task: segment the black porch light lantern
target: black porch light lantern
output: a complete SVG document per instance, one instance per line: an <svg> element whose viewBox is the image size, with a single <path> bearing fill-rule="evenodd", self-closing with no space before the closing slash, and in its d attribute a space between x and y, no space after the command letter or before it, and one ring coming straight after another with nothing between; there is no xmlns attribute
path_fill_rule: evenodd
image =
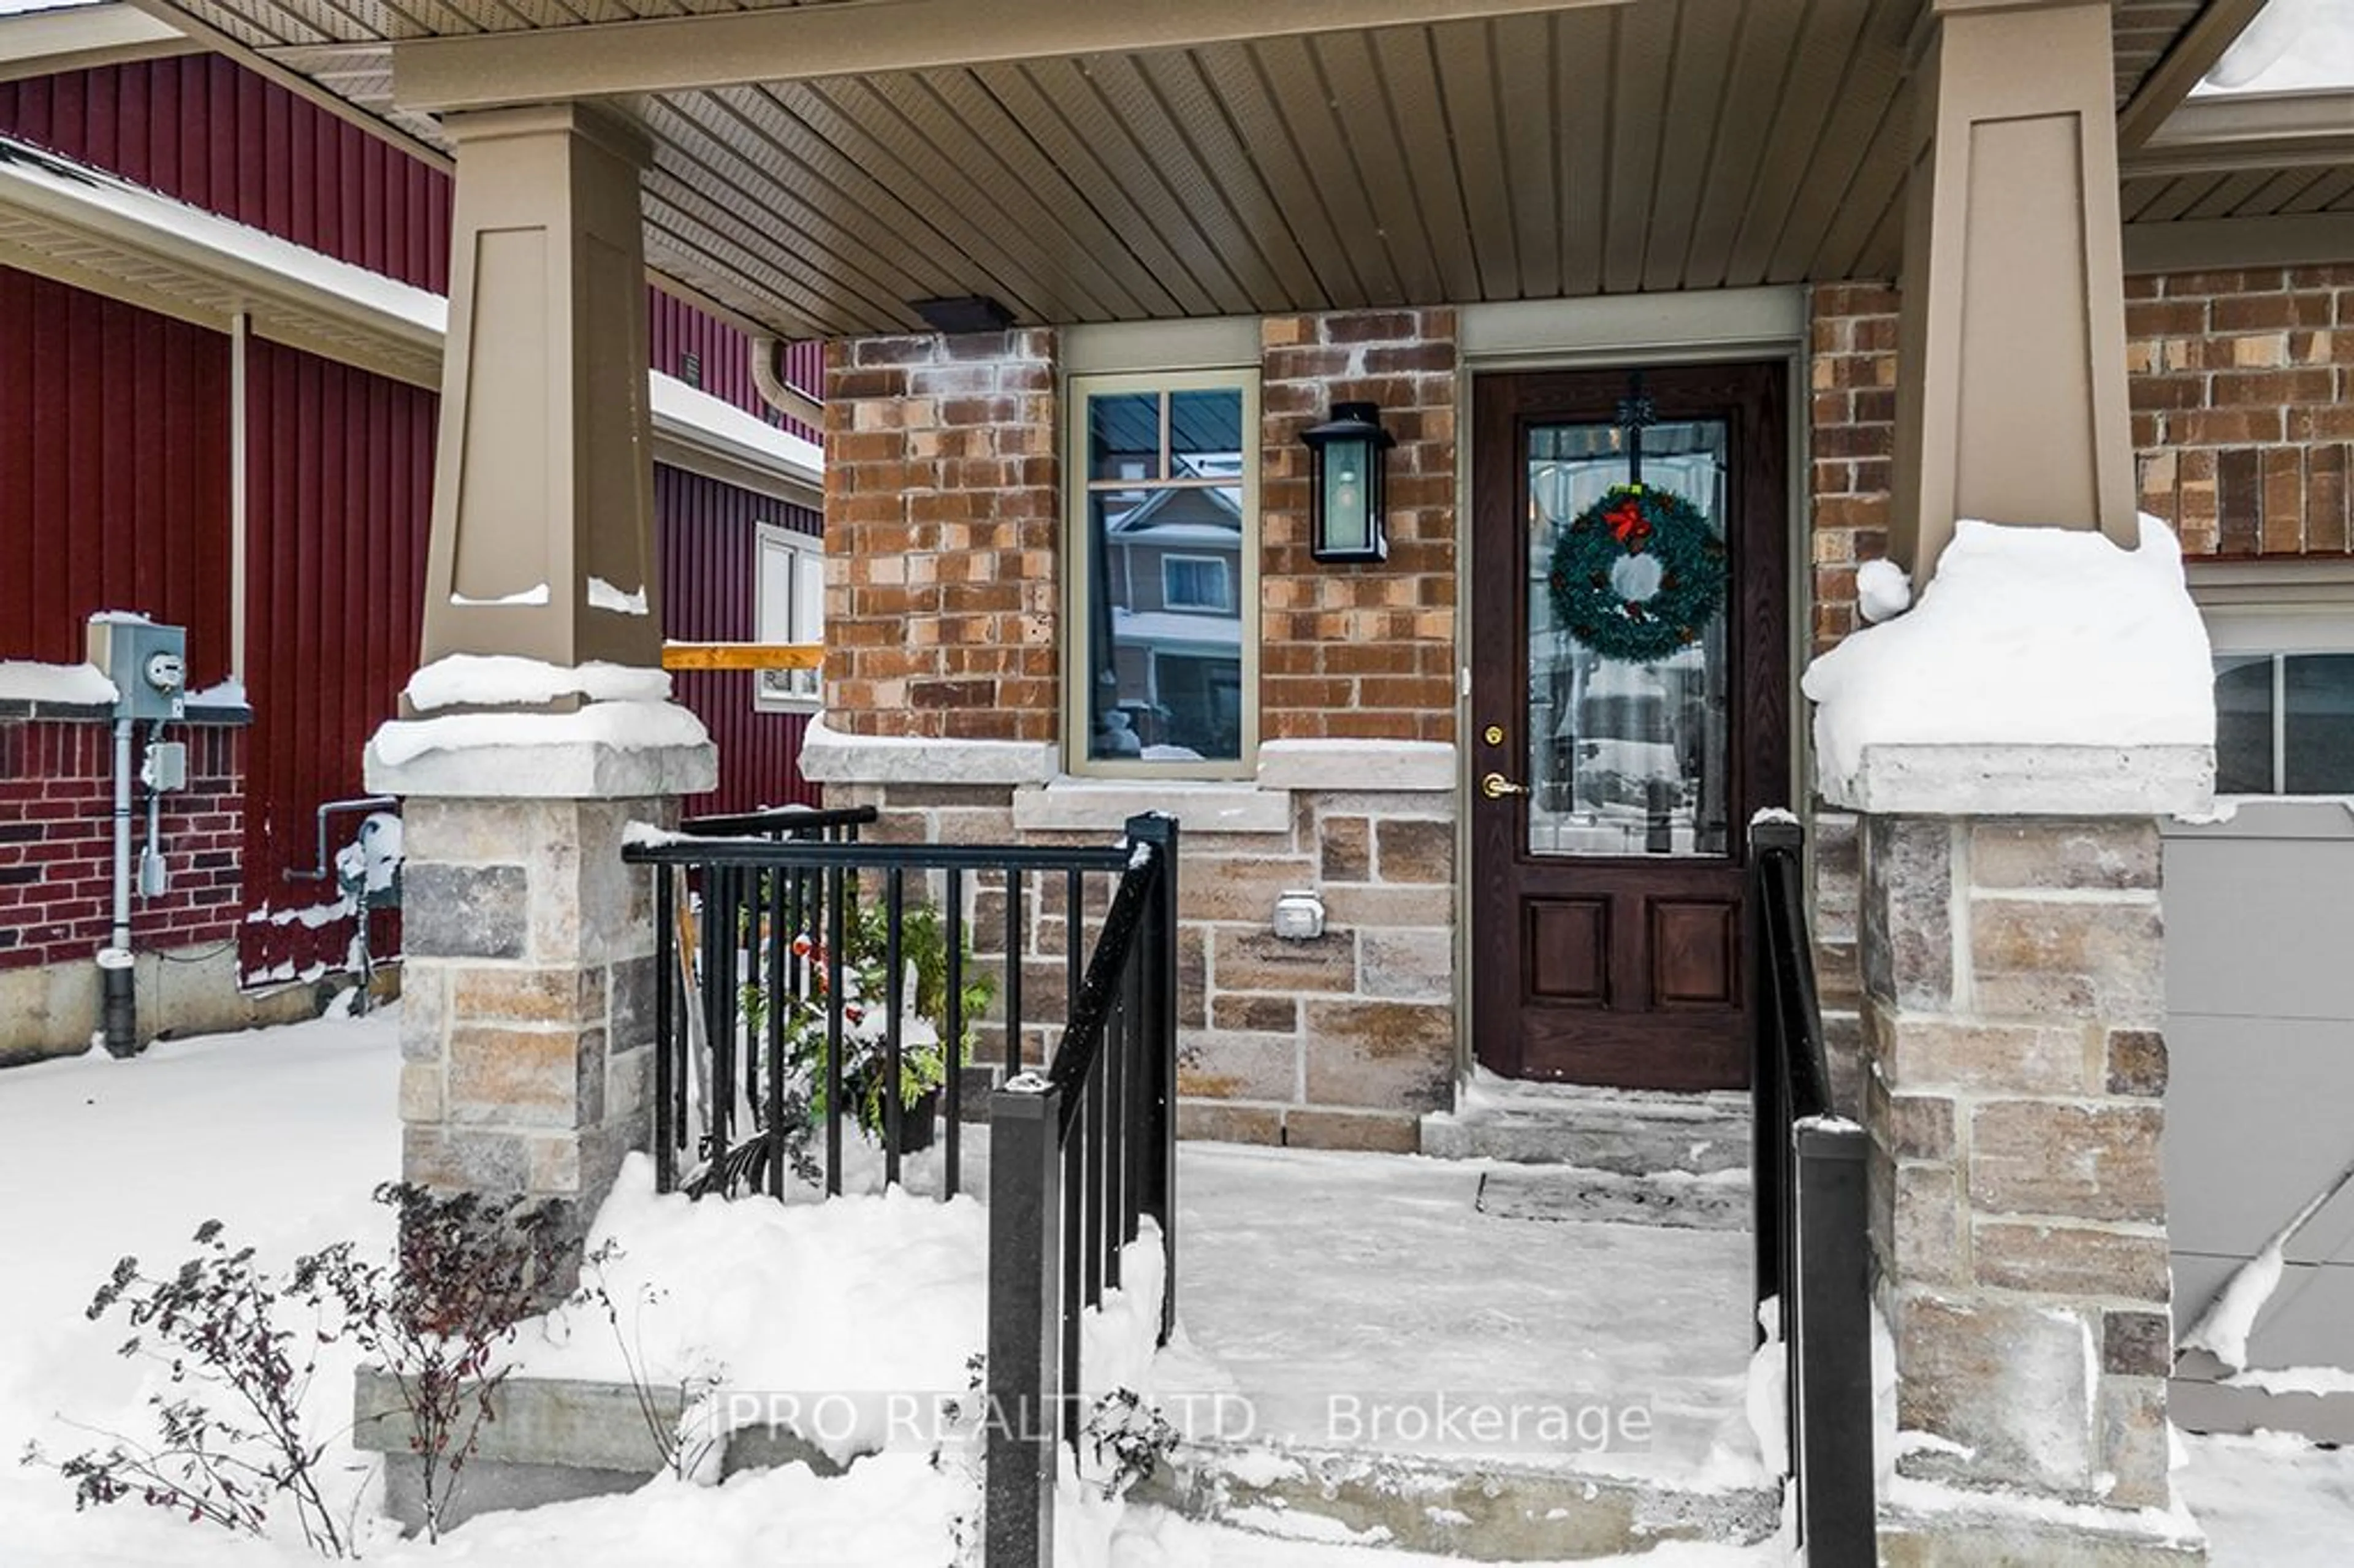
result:
<svg viewBox="0 0 2354 1568"><path fill-rule="evenodd" d="M1329 420L1303 431L1302 440L1311 451L1311 555L1320 562L1374 562L1387 559L1384 454L1396 441L1379 423L1379 407L1372 402L1339 402L1332 405Z"/></svg>

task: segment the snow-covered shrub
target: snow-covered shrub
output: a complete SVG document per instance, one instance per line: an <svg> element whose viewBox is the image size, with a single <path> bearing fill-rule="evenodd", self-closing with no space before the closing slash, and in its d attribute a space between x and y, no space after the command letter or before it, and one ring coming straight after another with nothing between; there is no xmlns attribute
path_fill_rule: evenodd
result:
<svg viewBox="0 0 2354 1568"><path fill-rule="evenodd" d="M554 1206L543 1202L497 1202L472 1192L441 1193L403 1181L380 1185L375 1196L398 1213L398 1260L391 1269L358 1263L345 1247L323 1272L352 1325L355 1340L382 1374L393 1381L411 1425L408 1447L417 1460L427 1536L437 1541L465 1464L479 1446L481 1427L494 1417L494 1398L511 1371L499 1353L514 1340L517 1323L544 1306L567 1251Z"/></svg>
<svg viewBox="0 0 2354 1568"><path fill-rule="evenodd" d="M334 1508L321 1487L324 1444L306 1435L302 1412L323 1348L344 1341L355 1347L396 1385L411 1430L429 1534L437 1539L451 1497L509 1370L499 1357L519 1321L543 1303L565 1249L546 1205L501 1205L471 1192L445 1195L407 1183L385 1183L374 1196L398 1213L397 1256L389 1265L365 1260L345 1242L296 1258L282 1277L257 1266L253 1247L230 1248L219 1221L208 1221L194 1234L200 1250L167 1277L148 1277L134 1257L122 1258L86 1310L93 1322L121 1308L134 1331L119 1351L165 1368L167 1387L150 1395L158 1432L154 1444L108 1433L109 1444L57 1462L83 1508L133 1499L249 1535L264 1535L272 1509L291 1505L305 1542L322 1556L346 1557L355 1550L350 1513ZM26 1464L49 1463L36 1446L24 1454Z"/></svg>
<svg viewBox="0 0 2354 1568"><path fill-rule="evenodd" d="M320 1486L323 1446L306 1437L301 1412L323 1348L355 1331L327 1277L352 1262L349 1243L299 1260L284 1280L257 1267L252 1247L230 1248L218 1220L207 1220L193 1235L199 1251L166 1277L150 1277L134 1257L122 1257L86 1309L92 1322L121 1308L133 1330L118 1353L165 1368L166 1385L147 1397L158 1428L153 1445L110 1433L108 1445L65 1458L56 1467L75 1487L78 1509L133 1499L235 1531L260 1537L273 1508L291 1504L306 1542L323 1556L344 1557L353 1550L348 1519L331 1507ZM36 1445L22 1457L28 1466L50 1462Z"/></svg>
<svg viewBox="0 0 2354 1568"><path fill-rule="evenodd" d="M1107 1499L1116 1499L1155 1473L1162 1460L1174 1452L1180 1436L1159 1406L1149 1404L1134 1391L1122 1386L1097 1399L1082 1434L1088 1443L1095 1467L1087 1478Z"/></svg>
<svg viewBox="0 0 2354 1568"><path fill-rule="evenodd" d="M681 1376L676 1384L682 1410L675 1421L666 1418L634 1320L647 1307L659 1307L664 1293L650 1283L641 1283L631 1328L624 1329L620 1307L610 1289L609 1269L624 1255L617 1243L609 1239L584 1255L580 1287L568 1304L600 1311L613 1332L652 1448L665 1470L681 1480L708 1480L720 1452L718 1430L712 1419L713 1404L725 1382L724 1367L705 1366Z"/></svg>
<svg viewBox="0 0 2354 1568"><path fill-rule="evenodd" d="M944 1040L949 968L945 923L937 908L915 902L902 907L898 985L902 1019L898 1100L904 1115L945 1084L948 1072L970 1057L975 1025L995 995L994 978L973 964L969 939L963 945L959 1040L953 1053ZM863 1132L879 1141L886 1125L889 1089L885 1044L888 1002L894 989L888 970L888 910L881 901L871 901L854 909L847 922L841 967L844 1098ZM803 979L795 993L782 998L781 1034L793 1076L784 1089L787 1101L801 1106L811 1124L822 1123L827 1112L826 1091L830 991L835 970L824 940L808 932L789 938ZM742 987L741 1015L750 1039L764 1037L772 999L757 980Z"/></svg>

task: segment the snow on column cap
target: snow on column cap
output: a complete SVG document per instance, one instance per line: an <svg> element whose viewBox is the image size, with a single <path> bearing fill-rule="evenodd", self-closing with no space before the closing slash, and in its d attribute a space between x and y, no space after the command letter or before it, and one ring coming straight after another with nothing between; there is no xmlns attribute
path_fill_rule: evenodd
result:
<svg viewBox="0 0 2354 1568"><path fill-rule="evenodd" d="M369 789L386 794L488 798L610 799L697 794L716 785L716 755L704 725L693 712L669 700L671 679L663 670L595 662L569 668L518 656L455 654L437 661L413 675L404 694L421 717L389 722L379 727L367 747L366 773ZM586 699L574 713L519 711L569 696Z"/></svg>
<svg viewBox="0 0 2354 1568"><path fill-rule="evenodd" d="M2036 749L2049 758L2168 747L2190 754L2212 747L2215 730L2211 660L2204 625L2187 590L2179 545L2163 522L2144 514L2137 549L2125 550L2096 531L1959 522L1933 577L1910 612L1856 632L1808 667L1801 689L1816 705L1814 726L1819 782L1827 796L1869 809L1856 787L1872 748ZM2211 757L2201 766L2211 794ZM2065 809L2058 802L2013 809Z"/></svg>
<svg viewBox="0 0 2354 1568"><path fill-rule="evenodd" d="M672 680L664 670L594 662L573 668L516 655L450 654L415 672L403 694L419 714L456 706L535 706L574 694L588 701L665 702L671 696Z"/></svg>

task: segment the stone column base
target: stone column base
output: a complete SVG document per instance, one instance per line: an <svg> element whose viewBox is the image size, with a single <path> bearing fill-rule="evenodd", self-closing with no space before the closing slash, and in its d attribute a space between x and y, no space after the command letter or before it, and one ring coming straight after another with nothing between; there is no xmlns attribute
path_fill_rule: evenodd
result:
<svg viewBox="0 0 2354 1568"><path fill-rule="evenodd" d="M656 939L651 874L621 861L624 831L631 821L673 824L676 791L708 787L715 769L709 745L647 749L580 743L601 756L571 771L517 765L528 747L428 753L398 768L370 758L369 787L405 795L405 963L400 1099L404 1179L432 1189L553 1202L560 1237L576 1243L592 1220L629 1150L645 1147L652 1055ZM615 800L593 797L594 782L620 777L652 790ZM567 780L581 791L569 799L514 793L522 789L562 790Z"/></svg>
<svg viewBox="0 0 2354 1568"><path fill-rule="evenodd" d="M2181 1568L2207 1561L2207 1544L2195 1521L2186 1514L2145 1513L2124 1516L2112 1510L2085 1508L2031 1514L2004 1508L1991 1499L1980 1507L1964 1494L1953 1494L1953 1510L1903 1502L1882 1505L1879 1531L1879 1553L1882 1568L2005 1568L2066 1563L2072 1568Z"/></svg>

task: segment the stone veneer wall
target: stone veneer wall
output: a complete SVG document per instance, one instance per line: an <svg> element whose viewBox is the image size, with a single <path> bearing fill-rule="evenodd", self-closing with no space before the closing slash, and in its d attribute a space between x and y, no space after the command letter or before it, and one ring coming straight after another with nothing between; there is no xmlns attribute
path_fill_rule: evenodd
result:
<svg viewBox="0 0 2354 1568"><path fill-rule="evenodd" d="M1439 310L1274 317L1261 323L1262 754L1256 784L1056 788L1059 491L1052 456L1060 441L1053 334L868 340L833 347L828 360L830 609L827 725L840 733L1040 743L1034 778L979 784L945 750L912 779L905 761L885 768L806 757L832 804L878 805L883 836L960 842L1101 842L1128 811L1172 805L1188 819L1181 875L1182 1129L1190 1135L1331 1146L1413 1150L1421 1113L1448 1105L1455 1067L1454 944L1455 314ZM1298 433L1351 397L1376 400L1399 443L1389 461L1391 558L1375 566L1320 567L1307 554L1308 457ZM1036 902L1025 933L1025 1012L1055 1005L1065 985L1058 888ZM1328 933L1310 943L1279 942L1267 933L1277 894L1317 888L1328 905ZM977 895L977 953L1002 943L1002 907Z"/></svg>
<svg viewBox="0 0 2354 1568"><path fill-rule="evenodd" d="M1449 789L1318 789L1260 792L1287 822L1267 832L1184 832L1180 867L1180 1128L1183 1136L1301 1146L1414 1151L1421 1114L1450 1104L1456 1039L1452 999L1454 819ZM1111 829L1044 829L1021 825L1051 800L1039 786L839 784L828 786L829 805L876 805L883 817L865 835L870 841L1101 844ZM1060 1013L1067 995L1061 878L1032 878L1022 939L1027 1062L1050 1044L1034 1021ZM1002 977L1005 904L997 876L976 876L968 916L976 963ZM1302 886L1320 890L1329 909L1327 933L1310 942L1277 939L1267 928L1277 894ZM976 1031L976 1063L1001 1063L1002 1033L990 1026ZM1109 883L1090 878L1086 919L1101 917Z"/></svg>
<svg viewBox="0 0 2354 1568"><path fill-rule="evenodd" d="M399 1101L405 1179L432 1187L549 1198L572 1206L571 1221L584 1226L631 1147L644 1147L649 1135L656 933L651 874L620 860L623 830L631 821L668 824L677 816L670 800L449 799L413 794L405 799L405 945Z"/></svg>
<svg viewBox="0 0 2354 1568"><path fill-rule="evenodd" d="M1871 1073L1863 1118L1872 1138L1872 1231L1884 1315L1898 1340L1899 1426L1946 1440L1903 1454L1899 1471L1921 1478L2124 1509L2168 1506L2165 1383L2171 1359L2168 1266L2160 1145L2166 1072L2158 833L2152 820L1870 817L1862 829L1861 957Z"/></svg>

